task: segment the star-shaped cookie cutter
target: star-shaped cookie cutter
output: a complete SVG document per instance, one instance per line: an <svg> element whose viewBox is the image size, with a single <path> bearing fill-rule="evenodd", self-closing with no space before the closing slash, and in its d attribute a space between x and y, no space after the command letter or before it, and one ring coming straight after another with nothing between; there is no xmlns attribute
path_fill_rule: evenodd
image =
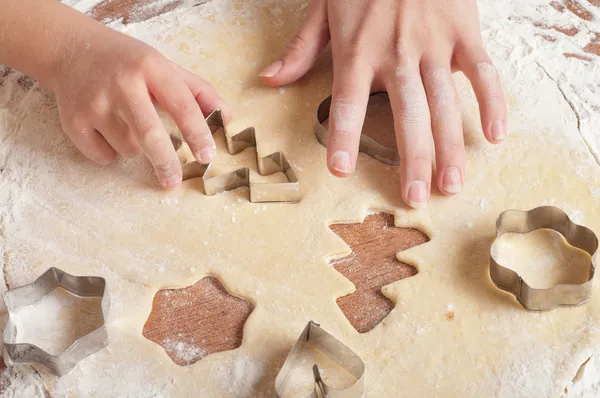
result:
<svg viewBox="0 0 600 398"><path fill-rule="evenodd" d="M172 137L173 143L176 149L183 168L183 181L194 178L201 178L204 183L204 190L206 195L212 196L218 193L235 189L240 187L247 186L250 192L250 201L255 203L270 202L298 202L300 198L300 190L299 181L293 169L290 165L283 152L279 151L261 158L258 153L255 128L249 127L236 134L230 136L227 132L221 110L216 109L205 120L213 133L220 129L224 130L228 152L232 155L237 154L250 147L256 148L257 162L257 168L259 173L264 176L280 172L285 173L288 182L253 182L250 177L250 170L247 166L228 173L211 176L211 164L206 165L198 163L190 154L189 148L181 137Z"/></svg>
<svg viewBox="0 0 600 398"><path fill-rule="evenodd" d="M106 315L109 307L108 295L106 293L106 282L104 278L91 276L74 276L54 267L48 270L33 283L9 290L4 295L4 301L8 310L8 318L3 337L5 363L38 363L46 367L57 376L61 376L72 370L79 361L107 346L108 338L105 326ZM16 343L19 333L19 329L14 321L16 312L25 307L38 303L57 287L61 287L67 291L81 297L101 297L103 321L102 326L79 338L69 347L57 355L53 355L33 344L27 343Z"/></svg>
<svg viewBox="0 0 600 398"><path fill-rule="evenodd" d="M544 311L551 310L559 306L577 306L583 304L591 297L593 280L595 272L595 255L598 248L598 239L593 231L570 220L567 214L560 209L552 206L542 206L529 211L507 210L500 215L496 223L496 241L502 234L511 232L523 234L540 229L551 229L561 234L570 245L583 250L591 255L589 274L587 281L581 284L559 284L547 289L539 289L533 288L526 283L518 273L500 264L494 256L493 243L490 252L490 275L493 282L498 288L513 294L526 309L533 311Z"/></svg>
<svg viewBox="0 0 600 398"><path fill-rule="evenodd" d="M284 392L292 374L292 370L301 361L302 353L307 345L311 345L336 363L350 374L355 377L356 382L346 388L338 389L329 386L323 381L318 367L315 363L312 368L314 377L315 385L312 397L335 398L359 398L363 396L364 392L364 379L365 365L361 358L353 351L330 334L321 328L319 324L309 320L307 325L292 348L287 357L275 380L275 390L278 397L281 397Z"/></svg>

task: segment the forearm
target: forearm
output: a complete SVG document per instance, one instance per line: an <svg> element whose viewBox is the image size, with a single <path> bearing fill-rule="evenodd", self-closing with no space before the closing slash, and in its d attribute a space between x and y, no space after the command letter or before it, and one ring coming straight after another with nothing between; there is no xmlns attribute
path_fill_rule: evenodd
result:
<svg viewBox="0 0 600 398"><path fill-rule="evenodd" d="M73 9L55 0L24 1L20 0L0 0L0 63L13 67L38 80L43 84L52 88L56 77L68 69L71 62L79 57L94 32L105 27Z"/></svg>

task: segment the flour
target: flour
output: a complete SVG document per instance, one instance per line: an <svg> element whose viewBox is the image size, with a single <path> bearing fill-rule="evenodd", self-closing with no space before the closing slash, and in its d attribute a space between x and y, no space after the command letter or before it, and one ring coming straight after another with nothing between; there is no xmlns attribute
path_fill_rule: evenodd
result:
<svg viewBox="0 0 600 398"><path fill-rule="evenodd" d="M244 356L239 356L232 361L220 363L213 365L210 369L210 377L216 380L220 385L223 393L223 397L240 398L248 398L256 396L255 385L259 383L265 372L265 364L258 360Z"/></svg>
<svg viewBox="0 0 600 398"><path fill-rule="evenodd" d="M205 357L208 353L192 343L185 342L181 341L174 341L170 339L166 339L162 341L162 345L168 353L174 355L183 365L183 366L191 364Z"/></svg>

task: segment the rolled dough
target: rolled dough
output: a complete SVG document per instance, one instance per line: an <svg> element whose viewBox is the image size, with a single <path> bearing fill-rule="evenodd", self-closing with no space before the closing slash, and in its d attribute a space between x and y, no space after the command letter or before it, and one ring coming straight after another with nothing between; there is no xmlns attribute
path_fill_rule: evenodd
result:
<svg viewBox="0 0 600 398"><path fill-rule="evenodd" d="M467 181L464 192L450 199L435 192L427 211L410 211L401 204L398 171L361 154L355 175L340 180L327 173L324 149L312 134L316 107L330 92L331 74L330 59L325 55L305 78L290 87L274 89L263 86L256 75L275 58L303 19L304 1L215 1L198 7L186 8L141 24L118 28L155 46L173 60L209 79L236 111L230 132L253 124L257 129L261 155L282 149L300 177L303 198L299 204L250 204L244 189L207 198L194 180L171 192L160 191L145 159L125 160L109 167L99 167L84 159L61 133L55 103L41 89L23 94L12 79L0 91L0 127L0 249L6 282L12 287L31 282L51 265L72 273L106 277L112 305L108 319L109 347L82 361L74 371L58 380L39 369L52 397L173 397L208 396L239 397L273 396L273 378L291 346L309 319L318 322L359 354L365 360L367 397L559 397L575 390L590 394L595 380L589 369L598 369L595 353L600 347L600 283L596 283L591 301L584 306L541 313L525 312L510 295L496 289L488 277L488 260L497 214L508 208L526 209L545 204L556 204L587 226L600 233L600 169L580 133L594 125L594 112L573 111L553 77L553 61L545 51L535 51L537 40L506 18L523 2L486 2L481 7L484 37L503 77L510 104L510 135L501 146L490 146L481 135L475 98L462 75L455 76L462 104L468 157ZM415 265L419 273L382 289L397 306L376 328L365 334L356 333L334 300L353 291L353 285L328 265L328 258L349 254L349 248L326 226L334 222L358 222L372 209L393 212L397 226L418 227L431 237L431 241L398 254L399 260ZM151 310L152 298L158 289L188 286L208 274L218 277L229 291L253 302L255 307L245 326L241 348L208 356L188 367L174 365L161 347L141 336L142 328ZM562 73L599 79L598 65L570 64ZM231 160L220 145L218 161L222 166ZM454 319L446 318L447 308L453 308Z"/></svg>

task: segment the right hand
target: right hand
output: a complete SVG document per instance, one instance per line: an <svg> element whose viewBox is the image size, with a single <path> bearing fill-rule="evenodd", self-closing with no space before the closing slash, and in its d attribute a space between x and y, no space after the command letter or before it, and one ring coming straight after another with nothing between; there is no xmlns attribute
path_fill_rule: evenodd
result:
<svg viewBox="0 0 600 398"><path fill-rule="evenodd" d="M182 168L170 139L154 106L154 101L171 115L198 162L209 163L215 155L216 149L212 135L204 116L217 108L223 110L226 121L230 118L230 110L209 83L168 60L156 50L142 42L100 25L91 29L70 48L52 77L50 87L55 93L63 129L78 149L91 160L102 165L112 162L119 154L126 157L134 157L144 152L152 164L160 184L165 188L172 188L180 184L182 179Z"/></svg>

